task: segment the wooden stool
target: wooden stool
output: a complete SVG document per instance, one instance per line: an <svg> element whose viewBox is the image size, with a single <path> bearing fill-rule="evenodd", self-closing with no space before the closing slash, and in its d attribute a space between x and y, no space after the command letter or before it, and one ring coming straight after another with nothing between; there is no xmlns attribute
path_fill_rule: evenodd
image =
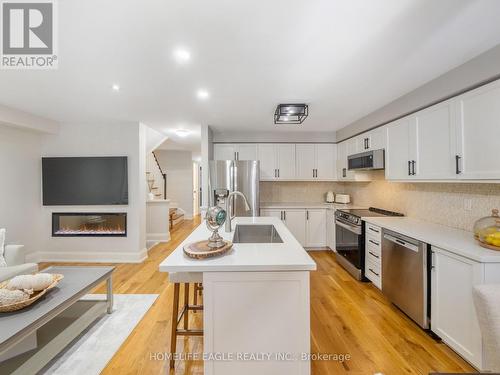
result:
<svg viewBox="0 0 500 375"><path fill-rule="evenodd" d="M175 362L174 356L176 352L176 348L177 336L203 336L203 330L197 329L189 329L189 311L195 311L203 310L203 306L197 304L199 293L201 296L202 286L202 273L169 273L169 281L174 283L174 291L172 317L171 340L171 349L170 368L174 368ZM180 315L179 312L179 305L180 285L184 283L184 303ZM189 305L189 284L194 282L194 296L193 305ZM179 329L178 326L182 319L183 321L183 329Z"/></svg>

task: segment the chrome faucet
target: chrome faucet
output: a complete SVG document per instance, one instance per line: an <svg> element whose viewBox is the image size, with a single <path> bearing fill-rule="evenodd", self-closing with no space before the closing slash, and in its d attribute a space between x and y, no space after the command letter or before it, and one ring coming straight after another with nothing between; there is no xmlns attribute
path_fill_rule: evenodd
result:
<svg viewBox="0 0 500 375"><path fill-rule="evenodd" d="M238 195L242 197L244 201L246 210L250 210L250 207L248 203L247 199L244 194L239 191L234 191L229 193L226 199L226 207L225 207L227 218L226 216L225 227L225 232L231 232L232 230L231 222L234 217L236 216L231 216L230 212L232 208L231 201L234 201L234 200L233 196ZM234 206L234 202L233 203Z"/></svg>

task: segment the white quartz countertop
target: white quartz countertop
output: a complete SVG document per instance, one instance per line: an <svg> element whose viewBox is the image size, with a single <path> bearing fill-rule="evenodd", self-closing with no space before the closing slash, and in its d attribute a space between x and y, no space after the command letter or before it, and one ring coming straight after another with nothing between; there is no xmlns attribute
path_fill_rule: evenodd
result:
<svg viewBox="0 0 500 375"><path fill-rule="evenodd" d="M340 209L366 208L365 207L361 207L351 204L332 203L320 202L260 202L260 208L269 209L295 208L299 209L302 208L306 209L309 208Z"/></svg>
<svg viewBox="0 0 500 375"><path fill-rule="evenodd" d="M271 217L238 217L232 220L232 233L226 233L223 226L218 232L225 240L232 240L236 224L273 224L284 243L259 243L255 244L243 243L235 243L231 251L223 256L200 260L188 258L183 252L183 246L188 243L208 239L211 233L203 222L159 265L160 272L217 272L226 271L230 272L247 271L311 271L316 269L316 264L300 244L286 227L280 219Z"/></svg>
<svg viewBox="0 0 500 375"><path fill-rule="evenodd" d="M364 221L427 243L437 247L478 262L500 262L500 251L488 250L478 245L474 238L473 233L445 226L407 217L363 217Z"/></svg>

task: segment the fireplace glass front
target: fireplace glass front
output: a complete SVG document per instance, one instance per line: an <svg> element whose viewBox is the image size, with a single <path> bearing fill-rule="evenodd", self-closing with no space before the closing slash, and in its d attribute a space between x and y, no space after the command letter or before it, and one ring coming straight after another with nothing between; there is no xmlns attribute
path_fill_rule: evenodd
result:
<svg viewBox="0 0 500 375"><path fill-rule="evenodd" d="M125 237L127 234L127 213L52 213L52 236L56 237L67 236L98 236Z"/></svg>

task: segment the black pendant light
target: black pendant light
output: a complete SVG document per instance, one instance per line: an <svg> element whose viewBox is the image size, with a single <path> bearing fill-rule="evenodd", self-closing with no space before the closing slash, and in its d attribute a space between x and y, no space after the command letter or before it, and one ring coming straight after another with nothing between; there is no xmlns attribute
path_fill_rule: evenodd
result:
<svg viewBox="0 0 500 375"><path fill-rule="evenodd" d="M304 104L279 104L276 109L274 116L274 124L301 124L305 120L308 115L308 105Z"/></svg>

